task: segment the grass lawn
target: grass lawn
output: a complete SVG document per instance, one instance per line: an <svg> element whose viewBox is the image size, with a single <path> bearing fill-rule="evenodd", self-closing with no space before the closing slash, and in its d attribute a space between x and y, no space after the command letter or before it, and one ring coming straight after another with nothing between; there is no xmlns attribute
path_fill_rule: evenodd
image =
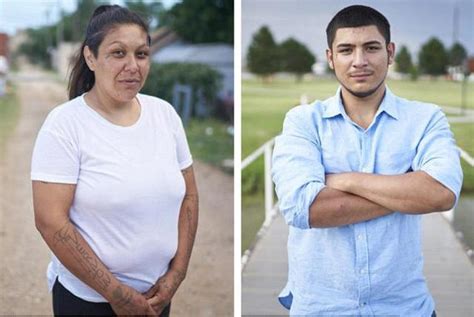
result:
<svg viewBox="0 0 474 317"><path fill-rule="evenodd" d="M6 141L8 137L13 131L18 120L20 111L17 99L13 88L10 87L9 92L4 96L0 98L0 151L3 151Z"/></svg>
<svg viewBox="0 0 474 317"><path fill-rule="evenodd" d="M264 219L264 196L262 191L257 194L253 195L242 195L242 207L243 205L242 212L241 221L242 232L241 253L248 249L252 244L257 233L263 223Z"/></svg>
<svg viewBox="0 0 474 317"><path fill-rule="evenodd" d="M186 128L185 128L188 141L193 158L200 160L221 168L227 172L232 173L234 169L227 167L223 164L225 160L229 159L233 160L233 136L227 132L228 124L213 118L206 119L192 119Z"/></svg>
<svg viewBox="0 0 474 317"><path fill-rule="evenodd" d="M334 95L339 83L332 79L308 80L298 83L291 79L282 79L276 78L270 83L264 83L256 79L242 81L242 159L247 156L267 141L280 133L285 113L294 106L299 104L301 95L305 94L310 102L316 99L323 100ZM250 246L263 220L263 163L261 159L242 171L242 252ZM388 85L394 93L405 98L454 107L461 107L461 83L438 80L420 80L415 82L408 81L389 81ZM474 157L474 123L457 123L451 125L454 134L458 145ZM474 194L474 168L470 167L463 160L464 179L463 194ZM474 110L474 83L469 83L467 98L467 107Z"/></svg>

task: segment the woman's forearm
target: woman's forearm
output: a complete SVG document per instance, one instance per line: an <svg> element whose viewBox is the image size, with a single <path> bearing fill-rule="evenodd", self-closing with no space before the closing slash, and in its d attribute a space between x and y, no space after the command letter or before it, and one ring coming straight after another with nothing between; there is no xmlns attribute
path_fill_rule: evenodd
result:
<svg viewBox="0 0 474 317"><path fill-rule="evenodd" d="M55 255L66 268L78 278L99 293L117 308L127 311L129 308L133 314L134 307L147 304L143 296L131 288L120 283L105 266L100 260L73 224L68 220L60 225L57 223L50 223L46 225L39 226L38 229L46 242Z"/></svg>
<svg viewBox="0 0 474 317"><path fill-rule="evenodd" d="M175 270L182 279L185 278L191 255L197 230L199 205L198 194L194 178L194 174L192 166L182 171L186 186L186 192L180 210L178 225L178 245L176 253L170 265L170 270Z"/></svg>

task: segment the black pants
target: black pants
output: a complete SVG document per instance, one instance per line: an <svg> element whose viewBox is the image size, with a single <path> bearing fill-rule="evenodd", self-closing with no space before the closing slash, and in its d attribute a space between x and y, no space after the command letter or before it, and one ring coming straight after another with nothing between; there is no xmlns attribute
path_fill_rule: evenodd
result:
<svg viewBox="0 0 474 317"><path fill-rule="evenodd" d="M55 316L76 315L77 316L116 316L110 304L106 303L95 303L86 301L76 296L70 292L56 279L53 289L53 310ZM170 313L170 305L168 305L159 316L162 317L169 317Z"/></svg>

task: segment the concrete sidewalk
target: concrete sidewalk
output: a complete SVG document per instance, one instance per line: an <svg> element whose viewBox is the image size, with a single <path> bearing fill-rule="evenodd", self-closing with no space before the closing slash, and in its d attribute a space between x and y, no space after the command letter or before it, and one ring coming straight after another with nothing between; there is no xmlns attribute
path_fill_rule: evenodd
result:
<svg viewBox="0 0 474 317"><path fill-rule="evenodd" d="M474 306L473 302L474 294L474 268L456 237L449 223L438 213L423 215L423 246L425 261L425 272L430 290L436 302L436 310L439 316L474 316ZM266 233L257 243L242 273L242 315L287 315L288 311L279 304L277 296L286 283L287 273L287 261L286 244L288 232L288 228L281 216L277 216Z"/></svg>

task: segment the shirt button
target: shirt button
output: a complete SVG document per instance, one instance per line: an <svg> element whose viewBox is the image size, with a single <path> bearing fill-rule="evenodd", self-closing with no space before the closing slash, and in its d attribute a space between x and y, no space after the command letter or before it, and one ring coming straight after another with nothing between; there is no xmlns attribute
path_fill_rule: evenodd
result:
<svg viewBox="0 0 474 317"><path fill-rule="evenodd" d="M371 170L367 167L365 167L361 170L365 173L369 173L370 171Z"/></svg>
<svg viewBox="0 0 474 317"><path fill-rule="evenodd" d="M360 303L361 308L362 307L366 305L366 303L364 302L362 303Z"/></svg>
<svg viewBox="0 0 474 317"><path fill-rule="evenodd" d="M363 269L361 269L360 272L360 274L364 274L365 270Z"/></svg>
<svg viewBox="0 0 474 317"><path fill-rule="evenodd" d="M360 234L356 237L360 240L362 239L362 235Z"/></svg>

